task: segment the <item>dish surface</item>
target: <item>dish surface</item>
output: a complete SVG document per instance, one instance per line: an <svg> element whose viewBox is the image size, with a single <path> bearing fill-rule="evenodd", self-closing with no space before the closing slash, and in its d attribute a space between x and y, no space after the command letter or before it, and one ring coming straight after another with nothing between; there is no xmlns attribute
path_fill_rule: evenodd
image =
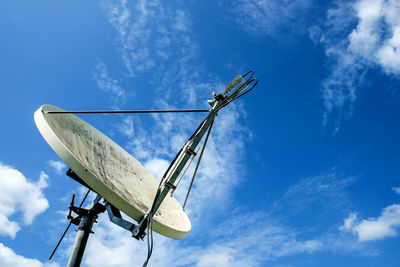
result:
<svg viewBox="0 0 400 267"><path fill-rule="evenodd" d="M132 156L108 137L86 122L71 114L47 114L42 111L64 111L58 107L50 105L43 105L34 114L35 123L45 140L64 162L91 188L109 202L134 220L139 221L149 209L152 203L159 184L159 181ZM153 225L153 230L160 234L171 238L182 239L187 235L191 228L190 220L176 199L168 194L154 216Z"/></svg>

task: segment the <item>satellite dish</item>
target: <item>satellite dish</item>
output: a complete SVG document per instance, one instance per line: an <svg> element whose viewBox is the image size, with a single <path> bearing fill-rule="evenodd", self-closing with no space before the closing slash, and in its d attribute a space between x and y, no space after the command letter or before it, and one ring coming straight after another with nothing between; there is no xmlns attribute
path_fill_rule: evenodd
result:
<svg viewBox="0 0 400 267"><path fill-rule="evenodd" d="M204 135L206 135L186 196L183 207L185 206L191 189L215 118L220 110L233 101L253 90L258 82L258 78L253 78L255 72L251 70L238 76L227 85L224 92L219 94L213 93L214 100L208 100L211 110L130 110L66 111L52 105L44 105L37 110L34 115L35 122L44 139L70 168L66 174L89 189L79 206L74 206L74 194L69 208L70 212L67 217L70 222L53 251L49 259L51 259L72 223L78 226L76 237L67 266L71 267L80 265L88 238L94 222L100 213L107 211L110 221L131 232L133 238L142 239L147 234L148 250L147 259L142 266L146 266L152 254L153 248L153 230L164 236L177 239L182 239L187 235L191 228L190 220L182 208L172 195L197 153L196 148ZM167 112L209 112L206 117L200 124L179 151L159 182L133 157L109 138L89 124L73 115L75 113L165 113ZM82 205L91 190L95 191L97 195L92 204L82 209ZM136 221L138 225L125 220L121 217L120 210ZM175 183L183 170L182 177ZM104 205L98 202L103 198Z"/></svg>
<svg viewBox="0 0 400 267"><path fill-rule="evenodd" d="M160 182L134 158L122 148L105 135L86 122L71 114L48 114L49 111L65 111L55 106L49 105L43 105L34 113L34 120L42 136L57 154L86 185L114 206L136 221L140 220L148 211L153 202L155 194ZM191 224L189 218L175 198L168 194L153 217L153 230L162 235L176 239L183 239L191 229Z"/></svg>

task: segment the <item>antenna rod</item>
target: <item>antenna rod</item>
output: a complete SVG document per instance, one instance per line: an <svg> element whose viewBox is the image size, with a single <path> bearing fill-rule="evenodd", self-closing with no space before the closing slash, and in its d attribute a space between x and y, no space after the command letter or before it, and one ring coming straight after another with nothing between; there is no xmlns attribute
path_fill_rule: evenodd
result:
<svg viewBox="0 0 400 267"><path fill-rule="evenodd" d="M198 168L200 164L205 148L211 131L213 124L214 120L212 120L210 126L209 126L205 141L204 142L198 161L193 174L191 182L186 195L182 208L185 209L186 204L191 190L192 186L198 170Z"/></svg>
<svg viewBox="0 0 400 267"><path fill-rule="evenodd" d="M72 221L70 221L62 236L61 237L52 253L51 254L49 258L50 261L58 248L65 235L70 227L72 223ZM79 206L79 208L81 208L84 202L89 194L91 190L89 189L83 199ZM74 205L73 201L75 196L75 194L74 193L70 206L72 206ZM69 217L71 214L71 209L70 212Z"/></svg>
<svg viewBox="0 0 400 267"><path fill-rule="evenodd" d="M199 110L193 109L190 109L186 110L99 110L79 111L43 111L43 113L48 114L93 114L112 113L174 113L195 112L209 112L209 110L205 109L197 109Z"/></svg>

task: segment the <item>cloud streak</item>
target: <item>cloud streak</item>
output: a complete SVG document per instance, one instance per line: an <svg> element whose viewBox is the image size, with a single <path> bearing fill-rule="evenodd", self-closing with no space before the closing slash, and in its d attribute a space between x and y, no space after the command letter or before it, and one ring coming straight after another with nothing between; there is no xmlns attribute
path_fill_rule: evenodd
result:
<svg viewBox="0 0 400 267"><path fill-rule="evenodd" d="M113 102L113 106L117 108L121 105L123 105L125 102L127 98L126 93L120 85L120 83L115 79L111 78L108 72L106 65L102 62L98 62L95 67L95 79L97 84L100 89L104 91L110 95Z"/></svg>
<svg viewBox="0 0 400 267"><path fill-rule="evenodd" d="M50 167L54 169L53 170L58 174L61 175L64 169L67 167L63 162L54 160L50 160L47 162Z"/></svg>
<svg viewBox="0 0 400 267"><path fill-rule="evenodd" d="M316 205L320 205L320 212L324 212L326 209L321 207L329 206L330 210L337 209L339 210L349 205L349 201L346 195L345 190L355 182L356 178L352 176L346 177L339 173L335 168L330 171L317 176L305 178L288 188L281 198L274 202L271 206L271 212L276 213L281 213L284 209L286 214L290 214L294 215L307 212L311 207L315 209Z"/></svg>
<svg viewBox="0 0 400 267"><path fill-rule="evenodd" d="M263 35L282 38L282 32L293 32L286 30L296 27L298 31L299 23L297 23L306 12L310 5L310 0L304 0L281 1L271 0L240 0L234 2L234 9L231 15L235 17L236 23L247 32L256 36L265 36ZM228 5L232 5L230 1ZM285 36L286 39L289 36ZM282 31L284 29L287 31Z"/></svg>
<svg viewBox="0 0 400 267"><path fill-rule="evenodd" d="M159 1L149 1L141 0L129 7L127 0L116 1L108 0L102 2L103 8L107 14L109 22L116 29L120 45L120 53L124 64L128 72L128 75L133 76L149 70L155 66L154 60L151 57L151 53L149 40L153 33L151 26L153 23L157 23L163 15L163 11L160 7Z"/></svg>

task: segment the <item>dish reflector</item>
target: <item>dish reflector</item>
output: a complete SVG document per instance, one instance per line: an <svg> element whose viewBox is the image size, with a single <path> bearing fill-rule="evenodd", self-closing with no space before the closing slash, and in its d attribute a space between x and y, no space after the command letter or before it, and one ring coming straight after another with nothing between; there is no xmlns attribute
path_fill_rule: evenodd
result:
<svg viewBox="0 0 400 267"><path fill-rule="evenodd" d="M109 138L89 124L72 114L47 114L42 111L64 111L56 106L44 105L34 113L34 120L40 132L46 141L65 163L92 189L117 208L133 219L139 221L149 209L152 204L159 184L158 180L127 152ZM187 235L191 228L190 220L178 202L172 196L168 194L157 211L153 218L153 230L160 234L171 238L182 239Z"/></svg>

